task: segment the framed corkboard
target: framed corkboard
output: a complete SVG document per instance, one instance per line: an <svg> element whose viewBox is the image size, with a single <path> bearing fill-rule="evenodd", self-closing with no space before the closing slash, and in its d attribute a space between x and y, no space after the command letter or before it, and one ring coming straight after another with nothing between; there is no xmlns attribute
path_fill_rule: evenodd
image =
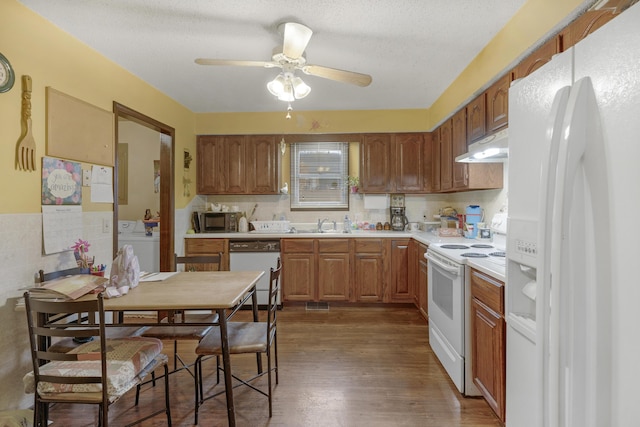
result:
<svg viewBox="0 0 640 427"><path fill-rule="evenodd" d="M114 116L112 112L104 110L86 102L63 93L50 87L46 87L47 105L47 156L68 159L95 164L114 166L115 155L114 144Z"/></svg>

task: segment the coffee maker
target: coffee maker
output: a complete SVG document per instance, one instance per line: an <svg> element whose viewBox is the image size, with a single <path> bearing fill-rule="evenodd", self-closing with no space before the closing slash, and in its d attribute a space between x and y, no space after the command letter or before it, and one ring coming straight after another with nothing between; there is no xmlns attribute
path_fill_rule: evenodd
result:
<svg viewBox="0 0 640 427"><path fill-rule="evenodd" d="M404 231L406 227L409 222L405 214L405 199L404 194L391 194L390 199L390 221L391 229L395 231Z"/></svg>

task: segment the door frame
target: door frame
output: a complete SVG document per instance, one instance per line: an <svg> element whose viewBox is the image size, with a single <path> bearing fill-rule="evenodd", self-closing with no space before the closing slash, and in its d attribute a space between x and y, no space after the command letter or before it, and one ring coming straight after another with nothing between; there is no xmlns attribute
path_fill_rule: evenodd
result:
<svg viewBox="0 0 640 427"><path fill-rule="evenodd" d="M118 249L118 229L117 225L118 217L118 164L119 118L124 118L160 133L160 169L162 178L160 182L160 216L161 220L160 235L160 271L173 271L175 239L175 202L174 198L175 164L175 129L169 126L119 103L114 101L113 104L115 136L115 153L114 184L113 188L114 194L113 223L113 245L114 259Z"/></svg>

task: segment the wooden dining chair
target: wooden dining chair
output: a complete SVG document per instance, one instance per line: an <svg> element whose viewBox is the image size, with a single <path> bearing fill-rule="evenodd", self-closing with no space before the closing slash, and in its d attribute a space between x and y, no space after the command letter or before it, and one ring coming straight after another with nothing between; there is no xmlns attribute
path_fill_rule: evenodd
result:
<svg viewBox="0 0 640 427"><path fill-rule="evenodd" d="M186 311L169 311L162 322L168 324L149 327L142 332L141 336L155 338L167 341L173 341L173 368L168 374L172 374L186 369L193 375L190 369L194 364L185 361L178 353L178 341L199 341L211 330L212 326L203 325L186 326L177 324L191 323L200 324L215 324L218 320L218 314L210 310L190 310ZM183 264L186 271L220 271L222 259L222 252L215 255L183 256L175 256L175 265ZM136 405L138 402L138 395L143 382L138 388L136 396ZM149 381L155 383L155 376ZM181 292L177 288L175 292Z"/></svg>
<svg viewBox="0 0 640 427"><path fill-rule="evenodd" d="M267 397L269 404L269 417L272 417L272 372L275 373L275 383L278 384L277 330L277 296L279 292L282 266L278 257L276 269L270 268L270 280L268 305L266 322L227 322L227 331L230 355L255 353L260 354L266 354L267 362L267 370L263 372L259 363L257 374L247 379L241 379L233 374L233 378L239 382L234 388L241 385L245 385ZM198 414L199 408L204 402L225 392L225 389L204 398L203 387L202 362L205 356L216 356L218 361L217 366L218 371L224 369L219 365L219 360L222 353L222 345L220 328L216 327L211 330L200 342L195 350L197 357L195 364L195 424L198 424ZM264 375L268 375L268 387L266 392L251 383Z"/></svg>
<svg viewBox="0 0 640 427"><path fill-rule="evenodd" d="M55 352L65 353L74 349L84 342L94 339L91 337L81 339L77 338L73 339L69 337L65 338L54 340L48 351ZM138 336L147 328L138 326L120 326L118 327L111 327L107 328L106 333L107 338L121 338ZM38 275L39 283L49 281L63 277L80 274L87 274L79 267L75 267L66 269L54 271L46 273L42 269L38 271ZM87 319L77 319L76 317L75 322L81 322ZM113 315L117 315L115 312Z"/></svg>
<svg viewBox="0 0 640 427"><path fill-rule="evenodd" d="M158 367L164 367L165 376L165 407L139 419L135 424L164 412L167 418L167 424L171 426L167 356L162 353L162 341L153 338L133 337L118 339L106 339L105 315L101 293L94 299L65 301L54 299L39 299L26 292L24 296L33 370L24 377L25 393L34 393L34 427L48 427L49 403L73 403L98 405L98 425L105 427L109 425L108 411L110 406L116 402L127 392L133 388ZM87 342L66 353L51 351L46 344L50 339L59 337L70 338L80 338L97 337L93 341ZM88 321L81 323L68 322L68 314L80 315Z"/></svg>

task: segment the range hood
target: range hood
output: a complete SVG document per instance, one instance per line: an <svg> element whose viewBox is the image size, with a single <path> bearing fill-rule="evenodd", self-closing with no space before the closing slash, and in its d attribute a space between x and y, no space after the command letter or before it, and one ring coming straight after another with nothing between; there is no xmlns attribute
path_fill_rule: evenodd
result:
<svg viewBox="0 0 640 427"><path fill-rule="evenodd" d="M468 152L455 158L455 162L470 163L491 163L502 162L506 160L508 156L508 129L504 129L496 133L488 136L468 146Z"/></svg>

